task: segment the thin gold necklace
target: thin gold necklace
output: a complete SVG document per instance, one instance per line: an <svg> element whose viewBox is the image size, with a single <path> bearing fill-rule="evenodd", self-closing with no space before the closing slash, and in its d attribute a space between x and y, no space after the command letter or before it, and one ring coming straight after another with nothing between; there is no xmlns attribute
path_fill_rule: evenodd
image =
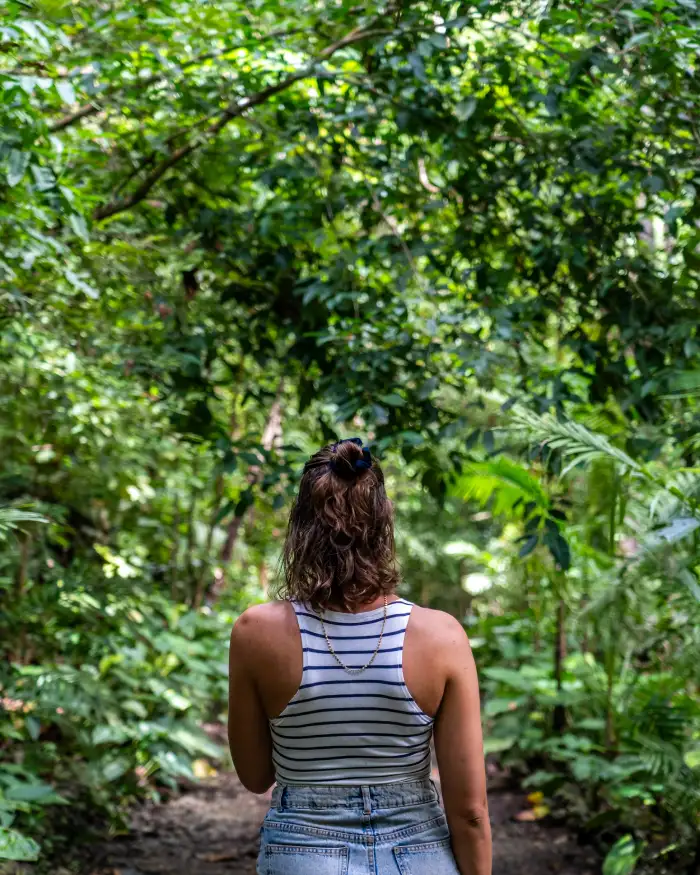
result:
<svg viewBox="0 0 700 875"><path fill-rule="evenodd" d="M383 621L378 642L374 652L366 664L359 668L352 668L345 665L334 649L328 635L322 614L320 620L327 645L330 652L341 667L349 674L358 674L370 667L376 658L379 652L383 638L388 614L388 600L386 594L384 597L384 608Z"/></svg>

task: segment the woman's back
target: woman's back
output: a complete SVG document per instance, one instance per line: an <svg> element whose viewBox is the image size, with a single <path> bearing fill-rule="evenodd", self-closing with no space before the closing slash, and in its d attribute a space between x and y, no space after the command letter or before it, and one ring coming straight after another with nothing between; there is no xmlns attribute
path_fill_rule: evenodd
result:
<svg viewBox="0 0 700 875"><path fill-rule="evenodd" d="M271 720L274 762L277 782L289 784L338 784L353 785L390 783L427 777L430 771L430 747L433 719L419 707L404 682L403 657L405 635L413 605L409 602L399 599L371 611L356 613L325 611L322 616L298 602L293 604L301 635L303 670L298 690L281 714Z"/></svg>

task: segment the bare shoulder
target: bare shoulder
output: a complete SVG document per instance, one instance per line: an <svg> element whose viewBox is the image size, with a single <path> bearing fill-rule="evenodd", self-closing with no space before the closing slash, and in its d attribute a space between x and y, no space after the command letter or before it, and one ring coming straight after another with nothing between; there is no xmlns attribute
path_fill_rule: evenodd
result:
<svg viewBox="0 0 700 875"><path fill-rule="evenodd" d="M411 624L413 628L412 632L414 639L429 647L434 648L439 652L450 653L454 654L455 650L461 651L470 649L467 635L461 623L452 615L442 611L415 606L412 612Z"/></svg>
<svg viewBox="0 0 700 875"><path fill-rule="evenodd" d="M240 648L253 648L268 647L272 643L283 641L289 636L298 634L298 628L293 607L288 601L279 600L252 606L244 611L236 621L232 630L231 641L233 646Z"/></svg>

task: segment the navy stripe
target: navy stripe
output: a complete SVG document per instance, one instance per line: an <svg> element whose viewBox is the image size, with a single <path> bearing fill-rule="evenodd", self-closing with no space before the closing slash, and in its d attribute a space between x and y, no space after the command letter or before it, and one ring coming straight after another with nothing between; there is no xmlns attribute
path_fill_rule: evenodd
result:
<svg viewBox="0 0 700 875"><path fill-rule="evenodd" d="M275 749L284 749L298 751L334 750L339 749L346 749L357 750L360 744L346 745L339 745L319 746L315 744L313 747L296 747L281 744L275 741L274 744ZM399 749L422 749L426 747L426 741L422 741L418 743L410 745L386 744L375 744L369 745L374 749L380 748Z"/></svg>
<svg viewBox="0 0 700 875"><path fill-rule="evenodd" d="M304 705L308 703L322 700L340 698L344 699L349 698L368 698L383 699L393 701L409 702L414 701L409 697L393 696L386 694L372 693L349 693L327 694L305 698L298 701L290 701L286 708L296 705Z"/></svg>
<svg viewBox="0 0 700 875"><path fill-rule="evenodd" d="M399 727L415 728L415 723L398 723L394 720L380 720L359 718L355 720L351 719L328 721L314 721L307 723L295 724L288 728L293 729L313 727L320 727L332 725L351 725L357 723L365 725L387 725ZM302 718L307 715L301 714Z"/></svg>
<svg viewBox="0 0 700 875"><path fill-rule="evenodd" d="M340 680L333 680L321 681L305 684L301 684L298 689L300 690L315 687L331 684L353 684L364 683L361 681L350 679L342 679ZM368 679L371 683L403 687L404 683L397 681L390 681L377 679L371 678L373 679Z"/></svg>
<svg viewBox="0 0 700 875"><path fill-rule="evenodd" d="M302 762L313 763L319 761L326 761L352 759L362 759L373 760L386 759L390 760L399 759L403 759L408 757L421 755L421 751L413 751L408 753L398 754L377 755L371 754L358 754L346 755L342 754L329 757L319 757L313 756L309 758L303 758L291 757L283 753L279 753L280 756L287 760L295 762Z"/></svg>
<svg viewBox="0 0 700 875"><path fill-rule="evenodd" d="M343 642L353 640L370 640L377 641L377 633L370 635L348 636L345 635L339 636L333 640L342 640ZM301 629L301 633L320 638L325 640L325 635L305 629ZM385 632L383 638L395 635L401 635L405 634L406 629L401 629L395 631ZM333 635L328 636L333 639Z"/></svg>
<svg viewBox="0 0 700 875"><path fill-rule="evenodd" d="M373 648L369 647L367 650L336 650L335 652L339 655L363 654L368 655L373 654ZM302 647L303 652L332 655L328 649L316 649L308 647ZM403 647L397 647L393 648L382 648L380 651L381 654L385 653L398 652L402 651Z"/></svg>
<svg viewBox="0 0 700 875"><path fill-rule="evenodd" d="M310 772L312 773L318 771L342 771L343 767L335 767L331 766L329 767L320 767L316 769L309 770L305 769L299 769L288 767L283 767L280 769L280 773L289 772ZM415 767L422 765L430 756L430 751L421 761L411 765ZM386 766L387 770L391 770L391 766ZM349 769L351 767L345 767L345 769ZM381 769L381 766L377 767ZM274 753L273 758L274 760Z"/></svg>
<svg viewBox="0 0 700 875"><path fill-rule="evenodd" d="M327 625L334 625L347 627L351 627L381 623L385 621L383 616L376 619L370 620L351 622L344 622L323 618L323 623ZM410 612L398 614L387 614L387 622L391 620L410 616ZM309 613L296 611L297 616L305 616L315 620L321 623L321 617Z"/></svg>
<svg viewBox="0 0 700 875"><path fill-rule="evenodd" d="M432 724L422 729L413 731L415 732L405 734L393 732L386 733L382 732L343 732L342 738L349 737L361 737L365 738L370 737L409 738L429 732L432 732ZM271 726L272 734L281 738L298 740L302 739L310 741L311 737L305 736L299 736L298 734L286 735L282 734L277 728ZM337 738L341 737L334 729L334 734L317 736L320 739ZM288 727L293 730L299 727Z"/></svg>
<svg viewBox="0 0 700 875"><path fill-rule="evenodd" d="M367 711L389 713L401 714L405 716L413 716L413 712L409 712L405 710L380 707L375 707L356 706L352 707L334 707L323 709L314 709L293 714L285 715L284 718L286 720L298 717L305 717L312 714L319 714L341 712L351 712L355 713L359 711Z"/></svg>

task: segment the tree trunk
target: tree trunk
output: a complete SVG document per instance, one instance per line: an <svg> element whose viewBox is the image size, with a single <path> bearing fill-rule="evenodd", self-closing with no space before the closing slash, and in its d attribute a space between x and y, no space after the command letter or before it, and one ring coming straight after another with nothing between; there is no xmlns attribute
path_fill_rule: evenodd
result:
<svg viewBox="0 0 700 875"><path fill-rule="evenodd" d="M231 520L227 528L226 540L222 549L220 558L223 563L228 564L231 560L236 541L245 516L246 510L240 515L235 515Z"/></svg>
<svg viewBox="0 0 700 875"><path fill-rule="evenodd" d="M567 655L566 628L565 622L566 616L565 602L561 597L558 602L554 658L554 671L558 696L562 691L563 665ZM559 703L554 707L553 720L553 731L559 733L563 731L566 725L566 711L564 705Z"/></svg>

